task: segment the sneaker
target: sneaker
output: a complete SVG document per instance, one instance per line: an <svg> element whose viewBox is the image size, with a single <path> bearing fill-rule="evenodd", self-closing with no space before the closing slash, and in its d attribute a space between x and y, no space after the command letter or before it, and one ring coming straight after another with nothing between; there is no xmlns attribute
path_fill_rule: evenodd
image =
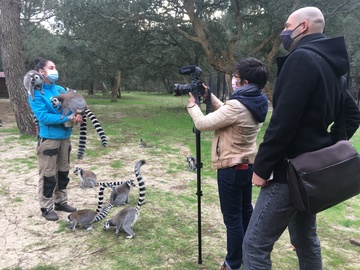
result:
<svg viewBox="0 0 360 270"><path fill-rule="evenodd" d="M47 220L51 221L55 221L59 220L59 218L57 214L52 210L48 211L44 211L42 212L42 216Z"/></svg>
<svg viewBox="0 0 360 270"><path fill-rule="evenodd" d="M76 208L71 206L66 203L62 204L59 204L55 203L55 210L59 211L72 212L76 211L77 210Z"/></svg>

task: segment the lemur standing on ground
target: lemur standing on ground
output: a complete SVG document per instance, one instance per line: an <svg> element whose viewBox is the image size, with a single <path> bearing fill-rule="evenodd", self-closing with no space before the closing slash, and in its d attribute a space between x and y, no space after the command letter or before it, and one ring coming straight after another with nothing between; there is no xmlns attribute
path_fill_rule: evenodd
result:
<svg viewBox="0 0 360 270"><path fill-rule="evenodd" d="M75 174L80 178L81 182L81 188L91 188L95 187L97 182L97 178L95 173L89 170L87 170L77 167L75 167L74 174Z"/></svg>
<svg viewBox="0 0 360 270"><path fill-rule="evenodd" d="M114 205L114 206L118 206L126 204L129 202L129 198L130 188L136 186L134 180L131 179L126 181L122 184L117 186L114 186L110 196L110 203Z"/></svg>
<svg viewBox="0 0 360 270"><path fill-rule="evenodd" d="M138 202L136 207L128 207L123 209L115 215L110 219L105 222L103 228L104 230L108 229L112 226L116 226L116 235L119 236L120 230L122 227L128 234L127 238L134 238L135 234L132 228L135 224L139 216L141 207L144 202L145 198L145 183L140 172L140 167L145 164L145 160L141 160L135 164L135 174L139 184L139 197Z"/></svg>

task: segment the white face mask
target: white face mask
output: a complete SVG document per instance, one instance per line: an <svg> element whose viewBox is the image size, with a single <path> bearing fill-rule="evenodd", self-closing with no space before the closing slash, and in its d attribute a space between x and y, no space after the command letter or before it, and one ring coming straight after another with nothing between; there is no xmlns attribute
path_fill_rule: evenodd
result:
<svg viewBox="0 0 360 270"><path fill-rule="evenodd" d="M240 83L240 79L237 78L233 76L232 79L232 88L234 92L236 90L238 86L237 87L237 83Z"/></svg>
<svg viewBox="0 0 360 270"><path fill-rule="evenodd" d="M48 70L47 72L47 76L46 76L50 81L54 83L58 80L59 76L58 71L56 70Z"/></svg>

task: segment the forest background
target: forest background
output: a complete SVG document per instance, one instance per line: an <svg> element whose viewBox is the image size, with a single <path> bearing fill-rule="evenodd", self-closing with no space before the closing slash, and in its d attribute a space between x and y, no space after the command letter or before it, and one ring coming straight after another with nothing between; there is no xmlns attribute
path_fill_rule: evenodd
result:
<svg viewBox="0 0 360 270"><path fill-rule="evenodd" d="M284 54L279 35L290 12L305 6L317 6L323 11L326 21L325 34L330 37L342 35L346 38L351 64L350 69L350 89L357 100L360 83L360 4L358 0L288 0L284 1L222 0L171 0L165 1L153 0L0 0L0 48L1 54L0 71L4 70L10 99L20 133L34 135L35 130L30 109L26 101L27 97L22 84L22 79L26 71L34 67L34 59L38 56L42 56L55 62L60 73L60 84L72 88L85 90L92 94L96 91L103 91L109 94L109 98L115 102L120 98L122 91L172 92L173 83L189 83L189 76L179 75L178 68L192 63L202 68L204 77L215 73L224 75L226 88L230 89L230 76L234 70L237 60L250 56L258 58L270 66L271 76L266 91L270 100L276 76L276 57ZM215 88L224 86L217 84Z"/></svg>

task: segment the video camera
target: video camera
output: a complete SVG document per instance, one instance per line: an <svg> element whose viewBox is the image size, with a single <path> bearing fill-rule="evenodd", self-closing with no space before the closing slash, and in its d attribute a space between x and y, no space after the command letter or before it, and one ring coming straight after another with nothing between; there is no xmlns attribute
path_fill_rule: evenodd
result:
<svg viewBox="0 0 360 270"><path fill-rule="evenodd" d="M175 96L179 96L187 94L191 92L199 105L201 98L205 93L205 90L200 79L202 72L201 68L197 66L193 65L189 65L189 66L180 67L179 72L182 75L190 75L191 83L192 84L174 84L173 92L175 93Z"/></svg>

